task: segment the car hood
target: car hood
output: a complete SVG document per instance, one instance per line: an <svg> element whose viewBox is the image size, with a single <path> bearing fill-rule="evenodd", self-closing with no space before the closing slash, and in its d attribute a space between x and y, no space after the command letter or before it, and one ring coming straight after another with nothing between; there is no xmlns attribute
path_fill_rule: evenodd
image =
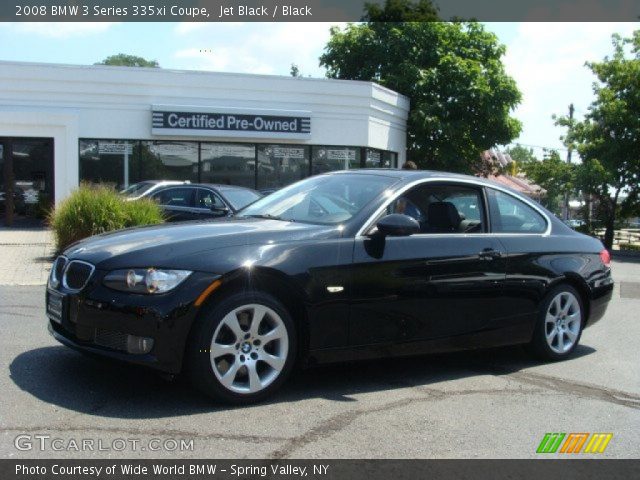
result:
<svg viewBox="0 0 640 480"><path fill-rule="evenodd" d="M181 258L192 259L198 255L224 248L237 246L260 245L326 238L339 237L341 233L336 226L324 226L265 219L235 219L231 218L209 221L178 223L128 229L97 235L81 241L69 247L64 253L70 259L79 259L92 263L99 269L159 267L179 268ZM181 268L193 268L189 264Z"/></svg>

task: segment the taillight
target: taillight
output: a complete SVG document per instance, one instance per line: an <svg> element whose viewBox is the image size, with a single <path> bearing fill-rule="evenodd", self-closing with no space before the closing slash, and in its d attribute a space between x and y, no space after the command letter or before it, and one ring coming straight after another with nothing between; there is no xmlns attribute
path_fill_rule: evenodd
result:
<svg viewBox="0 0 640 480"><path fill-rule="evenodd" d="M609 251L607 249L603 249L599 254L601 260L604 265L608 267L610 266L611 258Z"/></svg>

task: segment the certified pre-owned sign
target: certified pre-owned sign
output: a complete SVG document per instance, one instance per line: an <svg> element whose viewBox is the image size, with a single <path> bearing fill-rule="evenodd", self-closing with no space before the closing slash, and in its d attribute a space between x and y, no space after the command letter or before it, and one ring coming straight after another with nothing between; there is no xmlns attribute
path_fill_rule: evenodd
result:
<svg viewBox="0 0 640 480"><path fill-rule="evenodd" d="M309 138L311 133L311 119L308 112L298 111L293 112L276 110L268 110L249 112L244 110L224 109L192 109L181 107L154 106L152 112L152 133L158 135L184 135L230 137L300 138Z"/></svg>

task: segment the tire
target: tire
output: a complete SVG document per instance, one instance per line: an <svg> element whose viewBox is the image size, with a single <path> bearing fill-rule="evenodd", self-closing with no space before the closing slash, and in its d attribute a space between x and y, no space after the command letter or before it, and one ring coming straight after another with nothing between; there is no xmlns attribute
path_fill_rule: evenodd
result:
<svg viewBox="0 0 640 480"><path fill-rule="evenodd" d="M187 368L190 379L194 386L213 398L226 403L239 405L257 402L269 396L281 386L290 374L295 362L297 342L295 325L290 315L281 303L271 295L260 292L242 292L225 298L205 312L194 327L187 348Z"/></svg>
<svg viewBox="0 0 640 480"><path fill-rule="evenodd" d="M529 345L529 349L534 356L545 361L557 361L565 359L571 355L579 343L584 325L584 306L580 295L575 288L565 284L561 284L552 289L543 299L532 339Z"/></svg>

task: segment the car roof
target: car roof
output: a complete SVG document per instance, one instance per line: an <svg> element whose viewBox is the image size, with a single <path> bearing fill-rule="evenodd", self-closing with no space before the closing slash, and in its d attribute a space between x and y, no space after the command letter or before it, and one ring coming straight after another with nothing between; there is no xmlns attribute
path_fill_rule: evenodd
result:
<svg viewBox="0 0 640 480"><path fill-rule="evenodd" d="M254 192L256 191L252 189L247 187L242 186L222 184L202 183L192 183L191 186L196 186L201 187L212 188L223 191L228 190L245 190Z"/></svg>
<svg viewBox="0 0 640 480"><path fill-rule="evenodd" d="M150 180L142 180L138 182L134 182L137 184L149 184L158 185L163 184L168 185L187 184L188 181L178 180L156 180L152 179Z"/></svg>
<svg viewBox="0 0 640 480"><path fill-rule="evenodd" d="M497 186L501 189L505 189L521 195L520 193L510 188L496 182L481 177L443 171L425 170L413 170L380 168L370 168L368 169L361 169L343 170L324 173L323 175L365 174L366 175L380 175L395 178L404 183L409 183L423 179L427 179L458 180L477 183L478 185L491 186Z"/></svg>

